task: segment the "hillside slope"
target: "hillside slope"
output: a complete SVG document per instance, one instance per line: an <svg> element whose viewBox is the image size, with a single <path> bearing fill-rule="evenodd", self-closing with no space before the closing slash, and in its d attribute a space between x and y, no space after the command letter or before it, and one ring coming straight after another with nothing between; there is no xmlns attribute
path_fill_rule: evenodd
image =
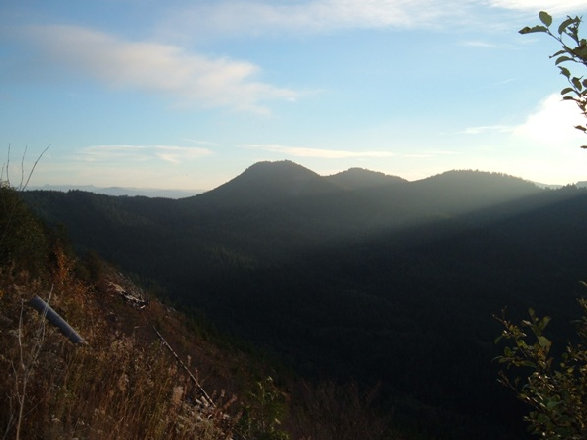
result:
<svg viewBox="0 0 587 440"><path fill-rule="evenodd" d="M15 191L2 187L0 195L0 242L0 366L5 373L0 379L0 426L5 438L43 438L48 440L65 438L110 439L244 439L263 438L276 440L310 438L325 440L335 437L352 439L362 435L381 440L397 434L388 417L381 417L371 406L373 401L354 385L342 386L331 383L311 384L297 378L249 347L243 350L202 320L193 308L190 317L161 302L147 293L119 271L93 254L81 260L72 252L62 232L48 230L24 205ZM79 333L86 343L73 344L29 305L35 295L41 297ZM340 421L352 417L354 424L340 427ZM32 244L36 253L29 253Z"/></svg>
<svg viewBox="0 0 587 440"><path fill-rule="evenodd" d="M129 299L140 297L140 289L113 269L102 266L97 284L85 282L74 274L74 262L57 247L55 256L57 263L50 278L45 281L32 278L24 271L14 272L2 266L0 281L0 346L2 350L0 365L5 373L0 381L0 405L4 408L0 416L0 425L9 438L35 438L56 439L77 437L98 439L187 438L224 439L237 429L236 408L230 409L232 393L240 393L244 384L236 382L232 372L242 361L236 352L224 352L195 332L188 331L189 321L179 313L155 300L134 308ZM83 338L88 345L74 344L47 322L28 303L36 295L43 297ZM155 328L199 377L206 382L207 394L198 382L194 382L158 337ZM233 390L224 396L220 396L220 390Z"/></svg>

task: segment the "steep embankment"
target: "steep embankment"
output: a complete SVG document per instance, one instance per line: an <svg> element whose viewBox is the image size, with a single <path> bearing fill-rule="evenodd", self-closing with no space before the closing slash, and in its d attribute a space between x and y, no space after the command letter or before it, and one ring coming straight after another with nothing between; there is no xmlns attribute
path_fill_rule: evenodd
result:
<svg viewBox="0 0 587 440"><path fill-rule="evenodd" d="M144 293L124 276L95 258L90 264L80 264L58 243L52 243L48 260L23 262L14 260L0 266L0 366L4 372L0 381L0 427L8 438L88 438L103 439L126 438L189 438L224 439L239 429L235 394L246 393L247 382L253 380L252 370L242 368L244 356L236 351L222 350L184 316L156 300L145 301ZM29 301L36 295L45 299L85 340L86 344L72 343L30 305ZM167 347L171 347L189 367L183 368ZM36 263L41 274L32 277L29 263ZM169 345L164 345L158 334L163 336ZM205 379L207 392L199 383ZM234 369L241 369L241 374L235 376Z"/></svg>
<svg viewBox="0 0 587 440"><path fill-rule="evenodd" d="M127 277L93 254L79 260L66 244L63 232L49 231L26 207L15 191L2 187L0 194L0 241L0 366L5 373L0 379L0 428L6 437L20 439L41 437L49 440L67 438L126 439L249 439L256 438L279 439L311 437L318 440L367 437L380 440L397 434L388 417L380 417L371 407L372 399L353 386L343 387L330 382L312 385L289 374L276 374L275 365L250 348L245 352L192 314L190 318L148 295ZM41 296L80 334L87 344L74 344L45 321L28 303L35 294ZM353 424L343 422L352 418Z"/></svg>

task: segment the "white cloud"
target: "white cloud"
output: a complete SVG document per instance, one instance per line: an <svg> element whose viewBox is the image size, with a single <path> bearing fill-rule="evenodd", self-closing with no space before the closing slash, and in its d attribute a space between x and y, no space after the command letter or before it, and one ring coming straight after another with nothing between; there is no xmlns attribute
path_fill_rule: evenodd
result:
<svg viewBox="0 0 587 440"><path fill-rule="evenodd" d="M481 126L469 127L462 131L461 134L475 135L491 133L506 133L511 132L515 129L513 127L505 125L489 125L485 126Z"/></svg>
<svg viewBox="0 0 587 440"><path fill-rule="evenodd" d="M183 140L197 145L204 146L215 146L219 145L215 142L213 142L206 140L201 140L189 138L185 138L181 140Z"/></svg>
<svg viewBox="0 0 587 440"><path fill-rule="evenodd" d="M495 44L483 41L475 40L473 41L466 41L461 44L461 45L465 47L482 48L494 48L498 47Z"/></svg>
<svg viewBox="0 0 587 440"><path fill-rule="evenodd" d="M524 123L514 128L513 134L542 144L556 146L562 144L578 143L587 141L584 134L573 128L574 126L586 123L577 106L573 101L562 101L560 94L552 94L544 99L540 104L538 109L533 113L529 115Z"/></svg>
<svg viewBox="0 0 587 440"><path fill-rule="evenodd" d="M244 61L238 61L223 57L213 58L190 52L176 46L145 42L131 42L105 33L76 26L39 26L29 28L29 37L50 57L50 62L95 78L115 88L138 89L170 96L177 102L185 105L216 106L224 106L244 110L266 111L260 102L270 99L282 99L293 100L298 96L297 92L254 80L253 78L259 71L257 65Z"/></svg>
<svg viewBox="0 0 587 440"><path fill-rule="evenodd" d="M453 29L458 26L478 30L495 29L504 27L503 21L513 19L501 17L497 23L488 19L488 14L502 10L518 11L526 15L531 13L536 15L539 10L546 10L556 15L581 12L587 9L587 0L446 0L442 2L435 0L316 0L294 1L260 0L218 0L207 2L186 2L187 6L169 9L160 22L158 31L168 37L180 39L195 35L207 37L214 35L248 35L296 33L321 33L349 29L407 29L424 28ZM493 47L485 42L470 42L476 47Z"/></svg>
<svg viewBox="0 0 587 440"><path fill-rule="evenodd" d="M217 33L224 34L258 34L268 32L305 32L312 33L354 28L387 28L440 27L449 19L456 23L463 22L455 17L466 18L470 7L479 2L472 0L448 0L441 2L434 0L316 0L297 2L239 1L226 0L201 4L177 11L167 16L162 27L164 32L173 34L175 30L182 33L190 33L199 32L203 34Z"/></svg>
<svg viewBox="0 0 587 440"><path fill-rule="evenodd" d="M368 157L375 158L391 157L396 155L394 153L387 151L361 151L339 150L325 149L305 147L290 146L271 144L255 144L253 145L246 145L245 148L257 149L261 150L281 153L297 157L306 157L330 159L349 158L364 158Z"/></svg>
<svg viewBox="0 0 587 440"><path fill-rule="evenodd" d="M489 3L492 6L507 9L534 12L536 13L541 10L544 10L554 14L569 13L578 13L582 10L587 9L587 0L490 0Z"/></svg>
<svg viewBox="0 0 587 440"><path fill-rule="evenodd" d="M212 153L209 149L197 147L190 147L170 145L94 145L82 149L78 158L87 162L105 162L116 161L121 163L136 162L145 162L157 159L174 164L179 164L190 160L194 160Z"/></svg>

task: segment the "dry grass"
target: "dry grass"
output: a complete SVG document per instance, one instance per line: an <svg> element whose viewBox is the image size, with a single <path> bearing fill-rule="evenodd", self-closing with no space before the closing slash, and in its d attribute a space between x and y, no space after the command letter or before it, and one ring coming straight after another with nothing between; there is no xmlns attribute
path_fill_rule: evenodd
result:
<svg viewBox="0 0 587 440"><path fill-rule="evenodd" d="M59 249L55 256L55 267L50 282L53 287L51 305L88 341L88 345L74 345L50 325L35 311L25 304L35 293L46 298L51 285L30 279L27 274L5 269L0 273L0 368L7 373L0 377L0 407L5 408L0 414L0 434L3 438L32 439L38 438L49 439L75 438L84 439L225 439L231 437L234 419L226 416L234 399L224 398L225 405L209 406L197 405L192 382L175 364L163 346L152 338L126 332L123 325L113 325L111 308L124 308L119 298L111 297L85 285L72 275L73 263ZM118 320L131 321L137 318L138 312L130 310L127 316L116 315Z"/></svg>
<svg viewBox="0 0 587 440"><path fill-rule="evenodd" d="M126 278L103 262L91 282L76 277L76 260L57 245L43 270L44 278L35 278L15 264L0 265L0 369L6 373L0 376L0 439L85 439L89 440L140 439L262 439L337 440L364 438L375 440L403 438L390 428L389 418L378 415L373 409L374 394L364 393L354 386L342 387L331 383L311 386L292 376L279 386L258 381L272 373L269 367L237 350L221 348L191 327L186 317L153 299L145 310L136 310L108 287L114 283L137 295L143 293ZM51 291L50 305L87 341L88 345L74 345L26 304L36 294L46 299ZM153 332L153 324L158 328L199 382L211 393L215 406L202 402L198 388ZM235 393L244 397L237 402ZM266 384L259 393L258 384Z"/></svg>
<svg viewBox="0 0 587 440"><path fill-rule="evenodd" d="M377 387L367 391L363 391L354 383L343 385L327 382L315 385L304 382L299 382L293 392L293 397L298 403L290 419L291 429L299 440L328 440L332 439L343 440L367 439L374 440L406 440L403 435L392 428L390 415L381 414L377 411L374 402L378 392Z"/></svg>

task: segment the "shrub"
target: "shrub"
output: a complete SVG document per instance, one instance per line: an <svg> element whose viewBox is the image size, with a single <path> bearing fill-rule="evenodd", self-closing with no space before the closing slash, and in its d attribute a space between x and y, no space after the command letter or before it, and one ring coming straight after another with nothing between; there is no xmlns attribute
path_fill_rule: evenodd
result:
<svg viewBox="0 0 587 440"><path fill-rule="evenodd" d="M503 354L496 359L507 368L524 368L530 373L521 379L518 375L511 380L504 371L500 372L500 382L515 392L520 400L529 405L532 409L525 419L529 424L530 431L546 440L566 439L571 440L582 440L587 438L587 299L580 299L579 303L583 311L583 317L576 322L578 341L567 345L560 359L557 362L551 354L552 342L543 333L551 319L547 317L539 318L531 308L529 319L514 325L504 317L497 319L505 327L499 339L507 341Z"/></svg>

